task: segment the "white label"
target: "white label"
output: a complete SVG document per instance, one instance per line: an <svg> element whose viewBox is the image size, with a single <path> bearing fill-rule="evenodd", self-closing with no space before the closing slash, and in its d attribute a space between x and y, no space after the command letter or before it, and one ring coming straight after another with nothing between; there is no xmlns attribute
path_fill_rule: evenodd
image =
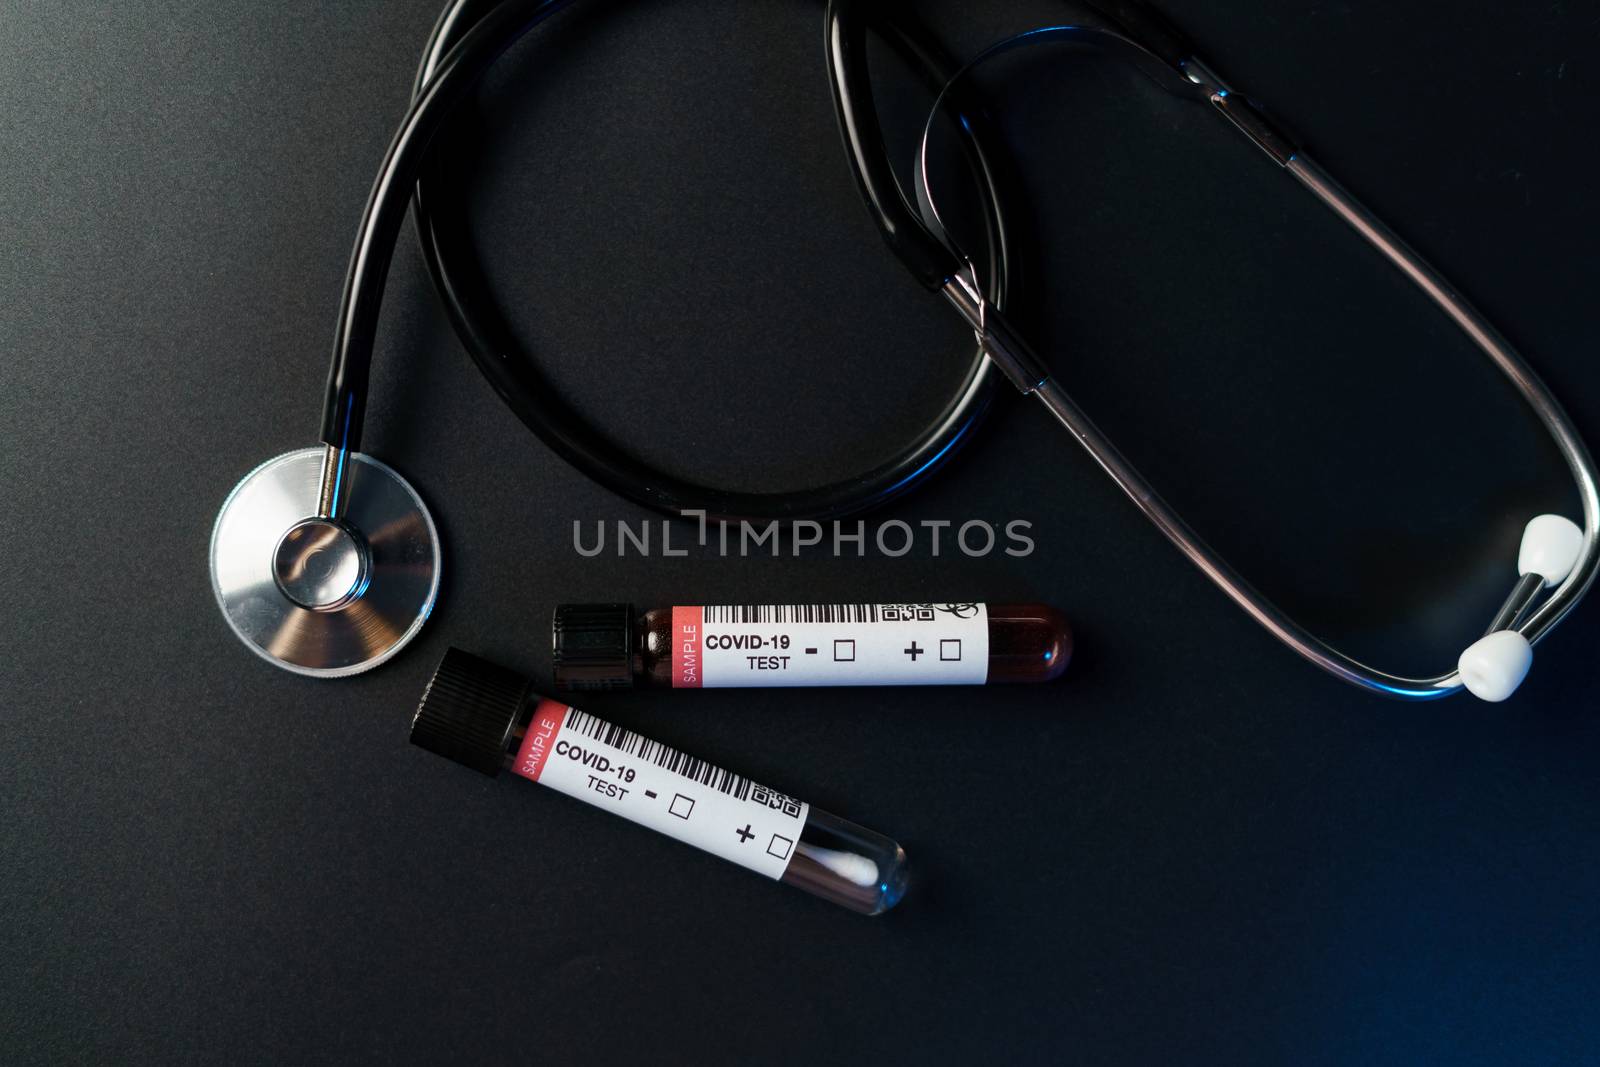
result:
<svg viewBox="0 0 1600 1067"><path fill-rule="evenodd" d="M544 699L537 707L521 744L514 770L520 775L774 879L781 879L798 845L810 806L643 736L554 701Z"/></svg>
<svg viewBox="0 0 1600 1067"><path fill-rule="evenodd" d="M673 608L671 651L674 688L715 687L985 684L989 652L987 610L985 604L951 604L695 606Z"/></svg>

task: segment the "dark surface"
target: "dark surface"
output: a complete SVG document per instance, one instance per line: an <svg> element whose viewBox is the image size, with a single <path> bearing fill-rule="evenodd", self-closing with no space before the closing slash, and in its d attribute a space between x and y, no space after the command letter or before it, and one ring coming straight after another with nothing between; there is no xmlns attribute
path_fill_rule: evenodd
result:
<svg viewBox="0 0 1600 1067"><path fill-rule="evenodd" d="M237 479L267 456L311 443L348 242L437 5L431 0L361 4L124 4L90 13L15 1L0 5L0 513L7 549L0 630L0 1060L686 1062L1579 1062L1600 1059L1600 840L1595 603L1542 643L1531 679L1509 704L1395 705L1333 683L1276 646L1187 566L1044 417L1015 401L931 487L873 519L1032 520L1035 556L757 559L580 559L571 524L645 517L564 468L498 404L448 332L407 234L390 283L366 442L429 499L447 544L441 607L416 645L372 675L325 683L279 673L241 648L214 608L203 561L214 509ZM989 82L1025 173L1041 240L1028 326L1061 377L1215 544L1308 624L1394 670L1441 670L1499 603L1524 519L1574 502L1550 448L1486 364L1319 208L1213 119L1104 64L1044 52L1007 59ZM887 255L854 197L822 77L819 4L686 1L583 9L508 59L485 99L501 140L485 153L473 210L489 269L523 336L579 405L642 455L703 478L772 488L849 472L935 411L966 358L961 329ZM896 913L865 921L517 780L487 781L404 742L419 688L450 642L546 678L549 611L559 600L652 602L919 599L1047 600L1078 622L1079 659L1062 683L1032 690L606 694L590 708L902 839L920 879ZM1597 4L1406 3L1233 1L1170 11L1218 69L1262 99L1329 167L1437 263L1527 352L1592 441L1600 428ZM963 53L1063 7L938 3L928 13ZM885 107L902 132L915 107Z"/></svg>

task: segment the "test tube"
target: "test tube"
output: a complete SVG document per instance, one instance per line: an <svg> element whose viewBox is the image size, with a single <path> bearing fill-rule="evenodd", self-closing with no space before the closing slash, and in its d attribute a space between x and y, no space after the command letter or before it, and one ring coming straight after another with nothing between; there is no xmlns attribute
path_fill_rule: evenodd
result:
<svg viewBox="0 0 1600 1067"><path fill-rule="evenodd" d="M411 727L412 743L493 777L506 770L862 914L876 915L896 905L906 888L906 855L895 841L731 772L559 702L536 695L528 678L455 648L449 649L424 693Z"/></svg>
<svg viewBox="0 0 1600 1067"><path fill-rule="evenodd" d="M556 687L567 690L613 690L637 686L661 688L919 685L974 685L1055 680L1066 668L1073 648L1072 630L1060 610L1038 603L989 605L982 603L904 604L715 605L657 607L640 614L628 603L562 605L556 609L551 630Z"/></svg>

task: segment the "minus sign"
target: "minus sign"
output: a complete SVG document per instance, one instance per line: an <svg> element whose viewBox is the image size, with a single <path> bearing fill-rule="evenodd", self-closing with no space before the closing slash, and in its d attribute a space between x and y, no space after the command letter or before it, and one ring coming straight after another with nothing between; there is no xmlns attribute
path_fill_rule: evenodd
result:
<svg viewBox="0 0 1600 1067"><path fill-rule="evenodd" d="M810 655L814 655L818 652L817 648L805 648L805 654Z"/></svg>
<svg viewBox="0 0 1600 1067"><path fill-rule="evenodd" d="M657 793L655 791L645 790L645 796L653 799L657 797Z"/></svg>

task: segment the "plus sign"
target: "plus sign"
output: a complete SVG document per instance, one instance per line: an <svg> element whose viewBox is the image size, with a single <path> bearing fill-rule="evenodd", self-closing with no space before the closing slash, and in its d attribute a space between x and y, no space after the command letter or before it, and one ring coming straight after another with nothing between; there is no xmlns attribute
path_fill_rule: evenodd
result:
<svg viewBox="0 0 1600 1067"><path fill-rule="evenodd" d="M755 835L750 830L750 825L748 822L745 827L736 831L741 840L741 843L745 843Z"/></svg>
<svg viewBox="0 0 1600 1067"><path fill-rule="evenodd" d="M925 653L926 650L919 648L914 640L908 649L903 650L910 658L915 663L919 655Z"/></svg>

